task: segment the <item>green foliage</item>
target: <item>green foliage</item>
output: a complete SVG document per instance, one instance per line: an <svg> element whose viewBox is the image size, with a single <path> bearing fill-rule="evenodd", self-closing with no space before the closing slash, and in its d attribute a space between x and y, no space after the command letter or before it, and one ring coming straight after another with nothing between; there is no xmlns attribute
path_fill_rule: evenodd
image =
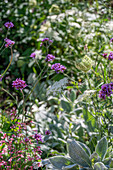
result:
<svg viewBox="0 0 113 170"><path fill-rule="evenodd" d="M71 157L74 162L75 163L76 163L84 167L90 167L91 166L91 162L88 155L87 154L84 150L80 145L78 145L80 144L75 141L69 139L68 141L69 147L68 145L69 155Z"/></svg>
<svg viewBox="0 0 113 170"><path fill-rule="evenodd" d="M62 156L55 156L57 157L50 158L50 163L51 161L52 165L59 169L61 169L63 167L73 164L73 162L68 158L66 158Z"/></svg>
<svg viewBox="0 0 113 170"><path fill-rule="evenodd" d="M102 162L98 162L94 164L94 170L100 170L104 169L107 170L108 169Z"/></svg>
<svg viewBox="0 0 113 170"><path fill-rule="evenodd" d="M80 146L79 142L71 139L68 139L67 144L68 142L68 149L69 155L72 160L73 161L68 164L72 165L70 167L68 166L69 169L73 168L72 169L76 167L77 170L77 165L82 166L84 170L86 169L90 170L92 169L96 170L109 169L106 167L111 167L112 162L110 157L105 160L107 161L103 162L103 155L99 155L95 152L91 154L90 150L87 146L84 146L86 145L80 142L81 144ZM54 157L53 157L49 159L51 163L55 168L61 169L63 169L61 170L66 169L65 165L69 158L68 159L63 156L56 156ZM101 139L98 143L96 147L96 149L101 145L103 140L106 139L105 137ZM90 152L90 155L88 155L85 151L87 147L87 151ZM100 157L102 161L100 163ZM104 149L104 144L103 147ZM107 144L107 141L106 142ZM74 163L76 164L73 164Z"/></svg>
<svg viewBox="0 0 113 170"><path fill-rule="evenodd" d="M103 137L98 143L96 147L96 153L98 153L98 154L101 158L103 160L106 154L108 146L107 145L107 141L106 137Z"/></svg>
<svg viewBox="0 0 113 170"><path fill-rule="evenodd" d="M67 113L71 112L72 108L70 103L66 101L62 100L61 101L61 106L65 112L66 110Z"/></svg>
<svg viewBox="0 0 113 170"><path fill-rule="evenodd" d="M21 77L28 85L24 92L26 101L27 96L29 98L25 103L26 116L24 121L32 120L32 123L28 130L36 130L44 134L48 128L51 132L50 136L44 135L44 139L45 143L41 145L43 151L42 156L43 159L51 157L49 163L51 162L50 168L71 169L78 169L85 170L113 168L113 114L112 97L107 96L105 101L98 97L99 91L102 85L113 81L113 63L102 56L104 52L109 54L113 46L109 41L113 37L112 26L113 28L112 15L113 6L111 0L104 0L104 2L100 0L92 1L76 0L25 0L25 2L17 0L6 2L0 2L0 19L1 17L0 30L1 37L0 42L0 47L2 46L7 30L4 26L5 22L10 21L14 23L14 28L9 31L7 36L16 42L13 48L13 61L5 76L0 84L0 130L10 135L11 131L10 126L15 123L16 119L12 120L8 118L6 110L10 110L14 106L16 106L18 116L23 115L23 105L22 94L18 90L13 90L11 84L14 79ZM55 55L55 60L53 63L57 62L65 65L67 69L64 74L56 74L50 70L52 62L45 64L45 58L47 53ZM2 74L7 66L11 57L9 47L0 54L0 60L2 64L0 66L0 74ZM50 38L53 42L46 52L46 47L40 47L41 40L46 37ZM48 94L49 89L55 84L59 85L61 80L63 81L66 76L67 80L67 84L59 86ZM66 145L69 138L71 138L68 146L70 158L70 164L66 158L67 154ZM30 90L38 80L40 80L29 97L28 96ZM29 57L32 52L36 52L36 56L35 60ZM39 75L45 66L46 69L41 79ZM3 144L0 149L5 146Z"/></svg>

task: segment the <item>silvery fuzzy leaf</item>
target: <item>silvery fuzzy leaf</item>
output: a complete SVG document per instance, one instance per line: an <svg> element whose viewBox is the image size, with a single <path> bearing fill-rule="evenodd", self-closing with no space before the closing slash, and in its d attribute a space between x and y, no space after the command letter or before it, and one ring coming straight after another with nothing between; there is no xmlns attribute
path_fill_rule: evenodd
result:
<svg viewBox="0 0 113 170"><path fill-rule="evenodd" d="M76 141L74 140L68 139L67 143L68 141L68 146L69 154L72 159L74 162L75 163L84 167L90 167L91 163L91 162L88 155L84 150L80 144Z"/></svg>
<svg viewBox="0 0 113 170"><path fill-rule="evenodd" d="M94 170L107 170L108 169L102 162L98 162L94 164Z"/></svg>

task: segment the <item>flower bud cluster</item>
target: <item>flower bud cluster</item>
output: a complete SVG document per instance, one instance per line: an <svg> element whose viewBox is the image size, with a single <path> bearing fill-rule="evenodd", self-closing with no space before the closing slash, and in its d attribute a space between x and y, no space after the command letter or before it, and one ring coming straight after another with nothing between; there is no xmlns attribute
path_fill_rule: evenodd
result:
<svg viewBox="0 0 113 170"><path fill-rule="evenodd" d="M34 52L29 56L35 59L36 55L36 53Z"/></svg>
<svg viewBox="0 0 113 170"><path fill-rule="evenodd" d="M2 81L3 76L0 75L0 81Z"/></svg>
<svg viewBox="0 0 113 170"><path fill-rule="evenodd" d="M14 24L11 22L7 22L3 25L5 25L5 27L9 28L14 27Z"/></svg>
<svg viewBox="0 0 113 170"><path fill-rule="evenodd" d="M42 41L40 45L41 48L43 45L49 45L47 46L52 45L50 44L54 42L48 38L44 38L43 40L42 38Z"/></svg>
<svg viewBox="0 0 113 170"><path fill-rule="evenodd" d="M6 39L3 40L6 42L5 47L7 48L12 46L16 43L15 42L11 40L6 38Z"/></svg>
<svg viewBox="0 0 113 170"><path fill-rule="evenodd" d="M55 59L55 56L51 55L53 54L48 54L46 57L45 61L51 61Z"/></svg>
<svg viewBox="0 0 113 170"><path fill-rule="evenodd" d="M15 87L18 91L20 89L21 90L27 86L25 83L25 81L24 81L19 78L17 78L14 82L13 80L12 86Z"/></svg>
<svg viewBox="0 0 113 170"><path fill-rule="evenodd" d="M66 67L60 64L60 63L56 63L52 65L51 68L51 69L56 71L56 73L57 73L61 72L59 71L64 72L65 69L66 71Z"/></svg>
<svg viewBox="0 0 113 170"><path fill-rule="evenodd" d="M111 95L113 92L112 93L113 87L113 83L111 82L112 83L102 85L101 88L101 90L99 92L99 97L105 100L106 96L111 96Z"/></svg>

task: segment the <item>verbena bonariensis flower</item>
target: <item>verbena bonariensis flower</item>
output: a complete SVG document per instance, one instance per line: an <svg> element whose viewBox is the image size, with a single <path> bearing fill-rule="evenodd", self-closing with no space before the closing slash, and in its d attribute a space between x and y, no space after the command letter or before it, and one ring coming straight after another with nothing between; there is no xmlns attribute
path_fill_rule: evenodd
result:
<svg viewBox="0 0 113 170"><path fill-rule="evenodd" d="M110 52L109 57L108 55L108 60L113 60L113 52Z"/></svg>
<svg viewBox="0 0 113 170"><path fill-rule="evenodd" d="M51 55L53 54L49 54L47 55L45 60L47 61L51 61L55 59L55 56Z"/></svg>
<svg viewBox="0 0 113 170"><path fill-rule="evenodd" d="M45 135L50 135L51 134L50 130L46 130L45 133Z"/></svg>
<svg viewBox="0 0 113 170"><path fill-rule="evenodd" d="M43 142L42 135L40 134L35 134L34 137L37 141L38 142L39 141Z"/></svg>
<svg viewBox="0 0 113 170"><path fill-rule="evenodd" d="M103 92L104 93L108 96L110 96L112 93L111 86L109 84L105 84L101 86L101 88Z"/></svg>
<svg viewBox="0 0 113 170"><path fill-rule="evenodd" d="M54 42L48 38L44 38L43 40L42 38L42 41L40 45L40 47L44 45L45 42L48 42L48 46L49 45Z"/></svg>
<svg viewBox="0 0 113 170"><path fill-rule="evenodd" d="M107 53L103 53L102 56L106 59L108 54Z"/></svg>
<svg viewBox="0 0 113 170"><path fill-rule="evenodd" d="M113 89L113 82L112 82L110 83L109 84L109 85L112 91Z"/></svg>
<svg viewBox="0 0 113 170"><path fill-rule="evenodd" d="M57 73L61 72L59 71L64 72L65 69L66 71L66 67L64 66L59 63L56 63L52 65L51 68L52 69L56 71L56 73Z"/></svg>
<svg viewBox="0 0 113 170"><path fill-rule="evenodd" d="M41 40L43 41L41 42L49 41L49 38L45 38Z"/></svg>
<svg viewBox="0 0 113 170"><path fill-rule="evenodd" d="M3 76L0 75L0 81L2 81Z"/></svg>
<svg viewBox="0 0 113 170"><path fill-rule="evenodd" d="M111 44L113 42L113 38L111 38L110 40Z"/></svg>
<svg viewBox="0 0 113 170"><path fill-rule="evenodd" d="M105 95L101 89L99 92L99 96L100 98L105 100Z"/></svg>
<svg viewBox="0 0 113 170"><path fill-rule="evenodd" d="M34 52L29 56L35 59L36 55L36 53Z"/></svg>
<svg viewBox="0 0 113 170"><path fill-rule="evenodd" d="M102 85L101 88L101 90L99 92L99 97L105 100L106 96L107 94L107 96L111 96L111 95L113 92L112 93L113 87L113 83L111 82L112 83Z"/></svg>
<svg viewBox="0 0 113 170"><path fill-rule="evenodd" d="M7 22L3 25L5 25L5 27L9 28L14 27L14 24L11 22Z"/></svg>
<svg viewBox="0 0 113 170"><path fill-rule="evenodd" d="M5 38L4 41L6 42L5 46L6 48L9 47L13 46L15 43L15 42L9 39Z"/></svg>
<svg viewBox="0 0 113 170"><path fill-rule="evenodd" d="M18 91L20 89L21 90L27 86L25 83L25 81L24 81L19 78L17 78L14 82L13 80L12 86L15 87Z"/></svg>

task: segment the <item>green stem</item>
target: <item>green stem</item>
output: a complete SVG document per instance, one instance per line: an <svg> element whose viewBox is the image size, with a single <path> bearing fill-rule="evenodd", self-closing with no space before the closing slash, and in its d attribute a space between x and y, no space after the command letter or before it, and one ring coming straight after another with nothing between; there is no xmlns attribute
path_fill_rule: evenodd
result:
<svg viewBox="0 0 113 170"><path fill-rule="evenodd" d="M35 61L38 66L41 72L41 68L39 64L35 58Z"/></svg>
<svg viewBox="0 0 113 170"><path fill-rule="evenodd" d="M1 55L6 49L5 47L0 54Z"/></svg>
<svg viewBox="0 0 113 170"><path fill-rule="evenodd" d="M88 81L89 88L92 89L89 77L87 73L86 72L86 77Z"/></svg>
<svg viewBox="0 0 113 170"><path fill-rule="evenodd" d="M95 75L102 78L103 80L103 76L96 72L95 72L93 68L91 68L91 69Z"/></svg>
<svg viewBox="0 0 113 170"><path fill-rule="evenodd" d="M3 88L0 89L2 90L8 94L16 101L16 98L15 100L14 96L10 95L12 94L5 89ZM16 102L16 103L17 103L18 102Z"/></svg>
<svg viewBox="0 0 113 170"><path fill-rule="evenodd" d="M0 51L2 49L5 43L5 41L4 40L2 47L1 45ZM9 27L6 34L6 39L8 34L9 29Z"/></svg>
<svg viewBox="0 0 113 170"><path fill-rule="evenodd" d="M46 64L45 67L43 69L40 73L38 77L39 79L36 82L32 89L31 90L27 97L26 97L25 102L27 101L31 94L31 95L37 85L38 84L42 77L41 77L43 72L46 66ZM39 78L40 77L40 78Z"/></svg>
<svg viewBox="0 0 113 170"><path fill-rule="evenodd" d="M68 77L71 81L76 82L74 79L70 78L67 74L63 73L64 76Z"/></svg>
<svg viewBox="0 0 113 170"><path fill-rule="evenodd" d="M25 108L25 103L24 94L22 90L21 91L23 98L23 111L22 122L23 124L23 117L25 116L26 119Z"/></svg>
<svg viewBox="0 0 113 170"><path fill-rule="evenodd" d="M11 46L11 57L10 62L6 69L1 76L4 76L5 72L6 73L10 66L12 62L13 57L13 53L12 48Z"/></svg>

